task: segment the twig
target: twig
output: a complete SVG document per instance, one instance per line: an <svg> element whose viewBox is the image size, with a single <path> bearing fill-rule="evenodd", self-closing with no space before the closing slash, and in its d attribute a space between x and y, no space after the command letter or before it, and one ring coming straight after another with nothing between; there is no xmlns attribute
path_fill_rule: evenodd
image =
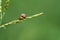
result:
<svg viewBox="0 0 60 40"><path fill-rule="evenodd" d="M0 24L1 26L2 18L2 0L0 0Z"/></svg>
<svg viewBox="0 0 60 40"><path fill-rule="evenodd" d="M3 18L6 13L6 11L7 11L9 6L10 0L6 0L4 7L3 16Z"/></svg>
<svg viewBox="0 0 60 40"><path fill-rule="evenodd" d="M4 12L2 12L2 0L0 0L0 26L2 22L2 20L8 8L10 0L6 0L6 4L4 6Z"/></svg>
<svg viewBox="0 0 60 40"><path fill-rule="evenodd" d="M6 0L6 2L4 6L4 12L6 12L7 11L9 6L10 0Z"/></svg>
<svg viewBox="0 0 60 40"><path fill-rule="evenodd" d="M0 28L5 27L11 24L15 24L21 22L22 22L24 21L22 20L16 19L18 20L14 20L5 24L1 25ZM25 17L27 18L23 20L30 19L41 15L44 13L40 13L27 17Z"/></svg>

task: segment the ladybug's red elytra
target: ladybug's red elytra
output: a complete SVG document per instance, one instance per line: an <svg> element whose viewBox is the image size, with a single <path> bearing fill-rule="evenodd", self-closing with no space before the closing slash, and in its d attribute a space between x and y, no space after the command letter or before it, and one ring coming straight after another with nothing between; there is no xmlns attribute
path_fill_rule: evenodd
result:
<svg viewBox="0 0 60 40"><path fill-rule="evenodd" d="M24 20L26 18L26 14L24 13L23 12L19 18L19 20Z"/></svg>

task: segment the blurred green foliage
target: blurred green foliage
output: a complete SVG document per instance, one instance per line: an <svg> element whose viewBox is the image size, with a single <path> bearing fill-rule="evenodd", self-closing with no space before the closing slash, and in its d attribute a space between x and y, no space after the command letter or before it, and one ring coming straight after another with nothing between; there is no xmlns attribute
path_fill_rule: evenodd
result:
<svg viewBox="0 0 60 40"><path fill-rule="evenodd" d="M60 0L11 0L10 3L10 5L7 12L6 11L6 15L4 16L2 24L4 24L12 20L17 19L19 18L20 14L24 12L25 14L26 12L27 16L33 15L33 14L37 13L44 12L44 15L42 16L38 16L40 17L33 18L29 20L27 20L21 23L15 24L13 24L6 27L8 28L5 29L1 28L0 31L0 40L60 40ZM2 5L3 7L6 0L3 0L3 5Z"/></svg>

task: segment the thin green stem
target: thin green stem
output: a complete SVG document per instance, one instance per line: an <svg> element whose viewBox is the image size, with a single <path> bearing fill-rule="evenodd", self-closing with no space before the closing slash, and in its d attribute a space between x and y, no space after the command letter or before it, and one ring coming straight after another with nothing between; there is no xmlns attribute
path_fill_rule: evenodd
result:
<svg viewBox="0 0 60 40"><path fill-rule="evenodd" d="M7 11L9 6L10 0L6 0L4 7L4 10L2 14L2 16L3 18L6 13L6 11Z"/></svg>
<svg viewBox="0 0 60 40"><path fill-rule="evenodd" d="M6 3L4 7L4 12L2 14L2 0L0 0L0 26L2 22L2 19L4 16L8 8L10 0L6 0Z"/></svg>
<svg viewBox="0 0 60 40"><path fill-rule="evenodd" d="M4 12L6 12L7 11L9 6L10 0L6 0L4 7Z"/></svg>
<svg viewBox="0 0 60 40"><path fill-rule="evenodd" d="M2 18L2 0L0 0L0 24L1 26Z"/></svg>
<svg viewBox="0 0 60 40"><path fill-rule="evenodd" d="M24 22L22 21L33 18L39 16L40 16L44 13L40 13L27 17L25 18L27 19L22 20L16 19L18 20L14 20L5 24L1 25L0 28L5 27L11 24L15 24L20 22Z"/></svg>

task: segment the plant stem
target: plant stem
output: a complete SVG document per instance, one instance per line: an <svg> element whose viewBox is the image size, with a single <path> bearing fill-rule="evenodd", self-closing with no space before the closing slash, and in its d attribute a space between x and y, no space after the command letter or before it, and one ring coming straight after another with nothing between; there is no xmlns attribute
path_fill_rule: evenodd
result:
<svg viewBox="0 0 60 40"><path fill-rule="evenodd" d="M2 14L2 0L0 0L0 26L2 22L2 19L4 16L8 8L10 0L6 0L6 3L4 8L4 12Z"/></svg>
<svg viewBox="0 0 60 40"><path fill-rule="evenodd" d="M22 20L16 19L18 20L14 20L5 24L1 25L0 28L7 26L11 24L15 24L21 22L25 21L23 20L29 19L42 15L44 13L40 13L27 17L26 18L26 19Z"/></svg>
<svg viewBox="0 0 60 40"><path fill-rule="evenodd" d="M10 0L6 0L6 2L4 6L3 18L6 13L6 11L7 11L9 6Z"/></svg>
<svg viewBox="0 0 60 40"><path fill-rule="evenodd" d="M2 0L0 0L0 24L1 26L2 18Z"/></svg>

